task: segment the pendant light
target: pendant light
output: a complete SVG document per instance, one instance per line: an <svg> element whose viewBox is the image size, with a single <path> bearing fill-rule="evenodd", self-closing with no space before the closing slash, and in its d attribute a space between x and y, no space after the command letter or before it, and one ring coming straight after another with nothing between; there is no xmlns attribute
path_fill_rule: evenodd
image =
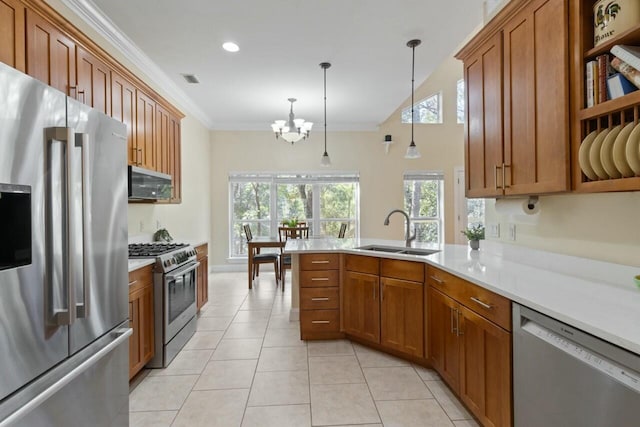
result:
<svg viewBox="0 0 640 427"><path fill-rule="evenodd" d="M324 167L328 167L331 166L331 161L327 151L327 131L326 108L326 70L332 65L327 62L323 62L319 64L324 71L324 152L322 156L320 164Z"/></svg>
<svg viewBox="0 0 640 427"><path fill-rule="evenodd" d="M421 44L421 40L417 39L414 39L407 42L407 46L412 49L412 69L411 92L411 142L406 152L405 157L407 159L416 159L421 157L421 156L414 141L414 80L415 58L415 48Z"/></svg>

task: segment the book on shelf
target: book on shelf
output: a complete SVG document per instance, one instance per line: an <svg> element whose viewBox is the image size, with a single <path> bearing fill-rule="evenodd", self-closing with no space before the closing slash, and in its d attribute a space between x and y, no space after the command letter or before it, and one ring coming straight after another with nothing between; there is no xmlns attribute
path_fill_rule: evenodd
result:
<svg viewBox="0 0 640 427"><path fill-rule="evenodd" d="M611 57L607 54L603 54L596 57L596 60L598 65L597 76L598 92L596 103L600 103L605 102L609 99L607 92L607 79L616 72L611 66Z"/></svg>
<svg viewBox="0 0 640 427"><path fill-rule="evenodd" d="M620 73L616 73L607 79L607 86L610 99L615 99L637 90L639 89L632 84L629 80Z"/></svg>
<svg viewBox="0 0 640 427"><path fill-rule="evenodd" d="M611 50L611 54L638 70L640 70L640 46L620 45L614 45Z"/></svg>
<svg viewBox="0 0 640 427"><path fill-rule="evenodd" d="M633 84L640 89L640 71L620 59L621 58L615 57L611 63L612 67L618 71L625 77Z"/></svg>
<svg viewBox="0 0 640 427"><path fill-rule="evenodd" d="M586 86L585 90L586 94L586 107L593 107L596 103L597 96L596 92L597 84L596 86L597 76L597 61L588 61L585 66L585 82Z"/></svg>

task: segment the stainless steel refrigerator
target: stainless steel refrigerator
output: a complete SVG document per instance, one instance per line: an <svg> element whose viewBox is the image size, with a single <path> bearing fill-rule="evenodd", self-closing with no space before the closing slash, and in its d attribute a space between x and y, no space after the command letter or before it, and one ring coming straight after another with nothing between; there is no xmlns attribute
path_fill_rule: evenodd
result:
<svg viewBox="0 0 640 427"><path fill-rule="evenodd" d="M121 123L68 97L64 94L0 63L0 426L128 426L128 316L126 126Z"/></svg>

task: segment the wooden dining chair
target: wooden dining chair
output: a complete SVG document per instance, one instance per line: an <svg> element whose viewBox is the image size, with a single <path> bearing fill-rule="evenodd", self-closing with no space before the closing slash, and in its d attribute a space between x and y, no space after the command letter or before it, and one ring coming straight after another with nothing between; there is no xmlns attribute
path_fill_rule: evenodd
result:
<svg viewBox="0 0 640 427"><path fill-rule="evenodd" d="M279 239L281 242L285 242L290 239L309 239L309 227L305 226L297 226L295 227L278 227ZM283 254L284 247L281 247L280 262L280 279L283 291L284 291L285 284L286 270L291 268L291 254Z"/></svg>
<svg viewBox="0 0 640 427"><path fill-rule="evenodd" d="M276 281L277 286L280 275L279 266L279 255L276 253L268 253L260 254L259 249L257 249L253 255L252 262L252 281L259 276L259 268L260 264L269 264L273 262ZM252 233L249 224L243 225L246 238L248 244L253 238Z"/></svg>
<svg viewBox="0 0 640 427"><path fill-rule="evenodd" d="M338 238L345 238L345 236L347 228L347 223L342 223L340 227L340 229L338 234Z"/></svg>

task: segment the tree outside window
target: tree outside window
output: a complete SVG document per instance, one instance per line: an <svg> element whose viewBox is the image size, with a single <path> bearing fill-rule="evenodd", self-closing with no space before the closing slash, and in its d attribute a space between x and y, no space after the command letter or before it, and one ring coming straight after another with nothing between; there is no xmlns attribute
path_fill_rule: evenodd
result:
<svg viewBox="0 0 640 427"><path fill-rule="evenodd" d="M416 237L416 241L440 244L444 242L443 229L443 174L439 172L414 171L405 173L404 178L404 189L405 211L408 212L412 223L415 227Z"/></svg>
<svg viewBox="0 0 640 427"><path fill-rule="evenodd" d="M457 123L462 125L465 121L465 83L464 79L460 79L457 83Z"/></svg>
<svg viewBox="0 0 640 427"><path fill-rule="evenodd" d="M429 124L442 124L442 93L438 92L414 104L414 123ZM410 106L402 110L401 119L403 123L411 123L411 108Z"/></svg>

